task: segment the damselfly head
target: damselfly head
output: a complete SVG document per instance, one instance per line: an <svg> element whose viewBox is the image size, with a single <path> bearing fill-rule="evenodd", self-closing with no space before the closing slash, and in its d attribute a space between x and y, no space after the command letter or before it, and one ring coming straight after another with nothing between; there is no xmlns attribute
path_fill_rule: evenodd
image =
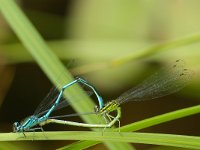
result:
<svg viewBox="0 0 200 150"><path fill-rule="evenodd" d="M100 110L98 106L97 105L94 107L94 112L96 113L100 111L98 110Z"/></svg>
<svg viewBox="0 0 200 150"><path fill-rule="evenodd" d="M15 122L14 124L13 122L13 132L19 132L20 127L20 123L19 122Z"/></svg>

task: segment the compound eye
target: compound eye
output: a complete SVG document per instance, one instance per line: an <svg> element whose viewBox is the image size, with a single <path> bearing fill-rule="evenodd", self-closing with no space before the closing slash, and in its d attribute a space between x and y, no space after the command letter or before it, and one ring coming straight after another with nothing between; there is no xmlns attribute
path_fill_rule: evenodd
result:
<svg viewBox="0 0 200 150"><path fill-rule="evenodd" d="M99 107L96 105L94 108L94 112L98 112L99 111Z"/></svg>
<svg viewBox="0 0 200 150"><path fill-rule="evenodd" d="M15 122L14 124L17 128L19 126L19 122Z"/></svg>
<svg viewBox="0 0 200 150"><path fill-rule="evenodd" d="M17 132L19 126L19 122L15 122L13 125L13 131L16 132Z"/></svg>

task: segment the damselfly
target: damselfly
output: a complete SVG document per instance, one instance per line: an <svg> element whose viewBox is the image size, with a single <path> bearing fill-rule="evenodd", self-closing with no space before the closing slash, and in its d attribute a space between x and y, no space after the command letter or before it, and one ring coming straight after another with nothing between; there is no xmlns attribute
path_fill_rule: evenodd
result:
<svg viewBox="0 0 200 150"><path fill-rule="evenodd" d="M40 125L44 125L50 123L55 123L69 125L79 126L84 127L88 127L105 128L113 126L117 121L120 123L119 119L121 116L121 110L120 105L129 101L141 101L153 99L162 97L176 92L183 88L188 82L191 78L191 73L188 69L184 68L183 61L179 60L176 60L175 63L169 65L163 68L142 82L142 83L135 87L122 94L117 98L109 102L104 105L103 99L98 95L100 94L96 94L102 105L96 106L96 110L95 112L96 114L104 117L106 121L106 123L102 124L92 124L82 123L56 119L62 116L54 117L50 117L48 120L47 118L41 122L40 121ZM116 116L112 116L110 113L114 111L118 112L117 113ZM69 115L64 115L61 117L66 117Z"/></svg>
<svg viewBox="0 0 200 150"><path fill-rule="evenodd" d="M64 86L62 88L59 94L54 97L52 99L52 95L54 95L55 96L54 94L56 90L57 89L53 89L53 91L48 94L46 98L42 101L35 111L34 114L26 118L26 119L19 123L20 122L15 122L13 125L13 131L15 132L34 131L37 129L42 129L41 127L37 128L35 126L39 125L41 126L49 117L51 113L55 110L59 108L64 107L64 103L61 103L61 101L63 95L64 90L70 86L78 82L91 88L97 97L100 109L101 108L102 108L104 104L102 99L100 95L98 95L98 94L94 87L91 85L85 80L81 78L78 78L76 79L68 84L67 84ZM62 102L66 102L64 101L62 101Z"/></svg>

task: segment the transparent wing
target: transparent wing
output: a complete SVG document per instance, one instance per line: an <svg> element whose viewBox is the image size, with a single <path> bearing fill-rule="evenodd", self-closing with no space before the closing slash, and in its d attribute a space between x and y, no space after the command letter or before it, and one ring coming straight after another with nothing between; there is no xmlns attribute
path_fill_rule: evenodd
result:
<svg viewBox="0 0 200 150"><path fill-rule="evenodd" d="M39 117L46 113L53 105L57 99L58 96L60 92L55 86L54 88L52 88L45 98L43 100L38 106L33 115L35 115ZM62 97L60 100L59 104L55 107L53 111L55 111L66 107L69 106L69 102L67 101L68 100ZM89 95L87 96L91 96L94 93L91 91L84 91Z"/></svg>
<svg viewBox="0 0 200 150"><path fill-rule="evenodd" d="M54 104L56 100L59 93L58 89L56 87L52 87L50 91L38 106L35 111L33 115L38 116L39 118L39 116L44 114L46 111L47 110Z"/></svg>
<svg viewBox="0 0 200 150"><path fill-rule="evenodd" d="M184 68L184 62L181 60L176 60L174 63L162 68L161 70L152 75L137 86L129 90L118 97L117 100L119 103L123 103L131 100L134 101L140 101L153 99L165 96L176 92L183 88L188 82L191 78L191 73L188 69Z"/></svg>

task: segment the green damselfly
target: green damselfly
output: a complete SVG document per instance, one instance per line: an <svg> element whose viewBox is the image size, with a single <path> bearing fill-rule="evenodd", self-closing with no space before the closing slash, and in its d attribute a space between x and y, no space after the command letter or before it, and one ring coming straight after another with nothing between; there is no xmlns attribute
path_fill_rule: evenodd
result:
<svg viewBox="0 0 200 150"><path fill-rule="evenodd" d="M62 117L66 117L69 115L65 115L56 117L50 117L44 121L40 123L40 125L44 125L49 123L53 123L69 125L85 127L103 128L112 127L118 121L120 125L120 121L119 120L121 116L121 109L120 105L127 102L132 101L142 101L154 99L162 97L176 92L183 88L188 82L191 78L191 71L185 68L184 69L184 64L182 60L177 60L173 63L168 65L169 66L164 67L149 77L140 84L137 86L127 91L122 94L117 98L105 104L104 103L102 98L101 97L97 98L101 101L101 105L95 107L95 113L98 115L103 116L104 119L105 117L106 123L100 124L96 124L82 123L58 119L58 118ZM116 111L117 112L115 116L113 116L109 113ZM100 95L96 93L97 97Z"/></svg>

